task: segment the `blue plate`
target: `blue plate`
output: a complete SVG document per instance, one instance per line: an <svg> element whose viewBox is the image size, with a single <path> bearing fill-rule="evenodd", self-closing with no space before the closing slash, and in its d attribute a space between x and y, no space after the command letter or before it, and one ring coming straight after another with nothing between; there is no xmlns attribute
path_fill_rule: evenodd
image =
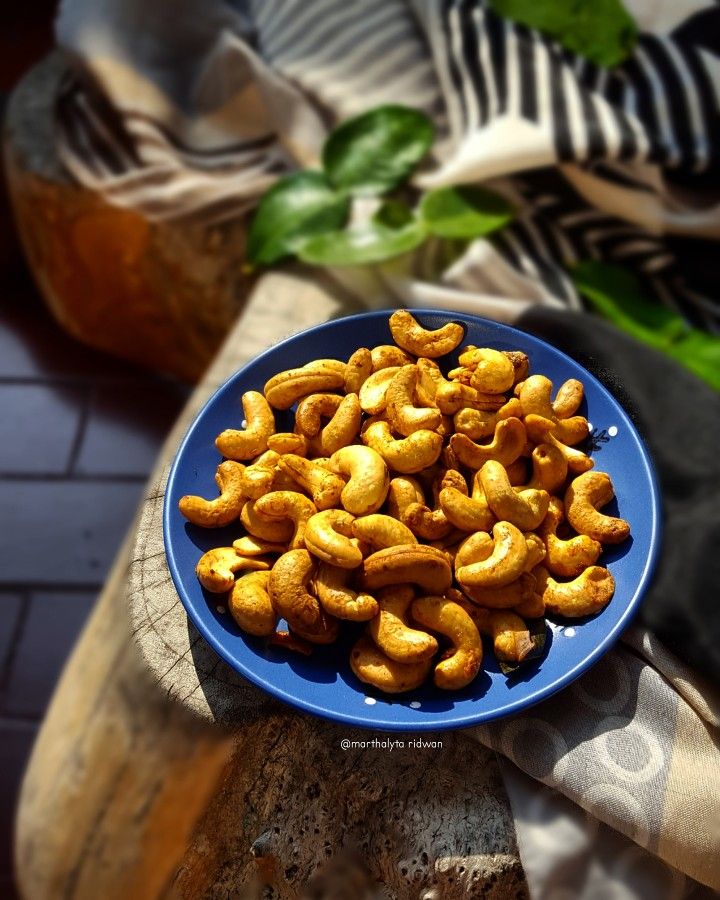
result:
<svg viewBox="0 0 720 900"><path fill-rule="evenodd" d="M587 416L600 438L593 453L597 469L609 473L615 487L619 514L631 522L632 537L621 545L606 549L600 561L613 573L617 589L609 605L595 617L549 624L545 654L509 678L500 673L490 649L486 651L482 674L464 690L450 695L429 685L401 698L389 699L360 682L348 667L349 648L362 627L345 623L340 643L319 649L309 658L263 646L263 641L241 633L228 613L217 611L222 598L204 593L193 572L199 556L209 548L231 544L239 529L205 530L188 524L178 510L178 501L185 493L216 497L214 474L220 459L213 440L225 427L239 427L243 417L239 398L245 390L260 390L273 374L323 356L346 360L356 348L393 342L387 321L391 311L378 311L332 321L299 334L269 349L230 378L205 405L182 442L169 477L164 510L164 540L170 571L187 613L202 635L224 660L258 687L302 710L340 722L382 730L422 731L470 726L516 713L550 696L573 681L597 661L614 643L635 613L651 577L660 546L660 500L651 460L631 421L610 393L580 365L542 340L515 329L474 316L422 309L414 312L425 327L436 328L452 320L467 326L465 343L526 352L530 359L532 372L545 374L557 385L574 376L585 386ZM285 421L278 416L278 431L291 427L291 413Z"/></svg>

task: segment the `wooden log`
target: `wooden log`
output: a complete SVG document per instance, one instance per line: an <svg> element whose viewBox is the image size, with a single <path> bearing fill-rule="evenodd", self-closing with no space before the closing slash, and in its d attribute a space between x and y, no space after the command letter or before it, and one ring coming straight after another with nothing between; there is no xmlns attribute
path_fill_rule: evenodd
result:
<svg viewBox="0 0 720 900"><path fill-rule="evenodd" d="M19 234L32 272L53 315L67 331L82 342L134 362L188 380L197 380L214 356L245 301L252 282L242 270L247 222L241 218L210 227L188 221L151 221L139 212L109 204L97 193L76 183L64 168L56 152L53 103L59 83L69 64L58 50L31 70L16 87L9 101L4 128L4 155L8 186Z"/></svg>

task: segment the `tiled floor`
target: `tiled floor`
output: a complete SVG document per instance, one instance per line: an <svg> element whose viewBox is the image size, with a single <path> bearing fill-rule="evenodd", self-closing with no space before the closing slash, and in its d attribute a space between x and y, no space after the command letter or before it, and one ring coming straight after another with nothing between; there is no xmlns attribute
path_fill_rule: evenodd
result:
<svg viewBox="0 0 720 900"><path fill-rule="evenodd" d="M187 395L188 388L91 351L65 336L46 313L27 275L20 270L0 278L0 898L13 897L10 877L12 821L19 783L38 726L64 662L86 618L134 512L160 445Z"/></svg>

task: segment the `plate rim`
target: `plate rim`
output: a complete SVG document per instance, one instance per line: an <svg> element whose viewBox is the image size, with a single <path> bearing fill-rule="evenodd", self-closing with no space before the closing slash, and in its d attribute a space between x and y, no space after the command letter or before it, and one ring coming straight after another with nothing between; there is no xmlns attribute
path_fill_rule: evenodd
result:
<svg viewBox="0 0 720 900"><path fill-rule="evenodd" d="M442 722L419 721L415 724L370 720L356 714L320 708L311 701L264 682L249 668L235 659L224 644L195 612L193 602L185 595L183 581L170 538L172 509L169 500L185 448L190 441L198 421L232 381L239 379L247 368L299 338L308 338L332 324L349 323L358 319L387 319L397 308L375 309L327 320L281 339L246 362L223 381L195 414L178 446L168 474L163 501L163 542L166 560L176 592L188 617L203 638L230 668L264 692L295 708L327 720L359 728L387 732L437 732L470 727L510 717L534 706L568 686L597 663L614 645L637 612L657 566L662 545L662 501L657 474L650 452L632 420L620 402L599 379L582 364L544 339L522 329L470 313L430 307L407 307L408 311L417 316L439 316L450 321L472 320L508 336L521 335L523 339L549 350L574 367L578 367L609 400L622 416L624 427L628 427L636 440L650 486L651 508L650 550L632 597L616 622L589 654L549 684L489 712L453 716L447 712L442 713ZM403 701L403 695L386 700L381 696L373 707L364 706L365 710L382 708L381 704L398 705Z"/></svg>

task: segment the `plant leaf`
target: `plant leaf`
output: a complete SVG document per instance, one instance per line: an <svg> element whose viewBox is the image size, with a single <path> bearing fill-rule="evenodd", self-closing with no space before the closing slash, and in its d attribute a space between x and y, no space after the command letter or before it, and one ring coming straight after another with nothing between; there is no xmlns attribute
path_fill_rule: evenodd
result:
<svg viewBox="0 0 720 900"><path fill-rule="evenodd" d="M587 298L593 308L619 328L639 340L670 356L720 392L720 337L692 328L676 313L645 298L640 284L634 275L621 267L593 261L584 261L572 268L571 273L574 283L582 295Z"/></svg>
<svg viewBox="0 0 720 900"><path fill-rule="evenodd" d="M413 212L407 204L400 200L390 198L385 200L373 215L372 221L379 225L383 225L395 229L402 227L410 223L413 219Z"/></svg>
<svg viewBox="0 0 720 900"><path fill-rule="evenodd" d="M635 21L619 0L490 0L491 8L501 16L527 25L545 33L567 48L601 66L608 67L616 66L630 55L636 43L638 31Z"/></svg>
<svg viewBox="0 0 720 900"><path fill-rule="evenodd" d="M419 221L413 219L410 223L399 228L390 228L376 221L342 231L337 231L311 237L298 246L296 251L299 258L305 262L323 266L339 266L358 265L382 262L403 254L419 246L428 235Z"/></svg>
<svg viewBox="0 0 720 900"><path fill-rule="evenodd" d="M314 171L298 171L282 178L264 195L255 214L248 233L247 256L250 263L257 265L268 265L292 254L298 241L312 235L341 228L347 220L349 212L349 199L334 190L323 173Z"/></svg>
<svg viewBox="0 0 720 900"><path fill-rule="evenodd" d="M422 199L420 206L420 215L430 232L438 237L471 239L488 234L505 226L513 217L514 209L502 196L489 190L472 185L461 185L441 188L428 192Z"/></svg>
<svg viewBox="0 0 720 900"><path fill-rule="evenodd" d="M530 639L533 645L533 649L519 662L510 662L502 660L498 660L499 667L502 673L509 676L521 669L524 665L542 656L545 650L547 630L546 621L543 617L539 618L524 620L529 632Z"/></svg>
<svg viewBox="0 0 720 900"><path fill-rule="evenodd" d="M329 135L322 152L323 166L332 184L357 196L372 196L387 192L406 180L414 168L427 152L434 138L434 127L430 119L420 111L399 105L386 105L374 109L342 123Z"/></svg>

